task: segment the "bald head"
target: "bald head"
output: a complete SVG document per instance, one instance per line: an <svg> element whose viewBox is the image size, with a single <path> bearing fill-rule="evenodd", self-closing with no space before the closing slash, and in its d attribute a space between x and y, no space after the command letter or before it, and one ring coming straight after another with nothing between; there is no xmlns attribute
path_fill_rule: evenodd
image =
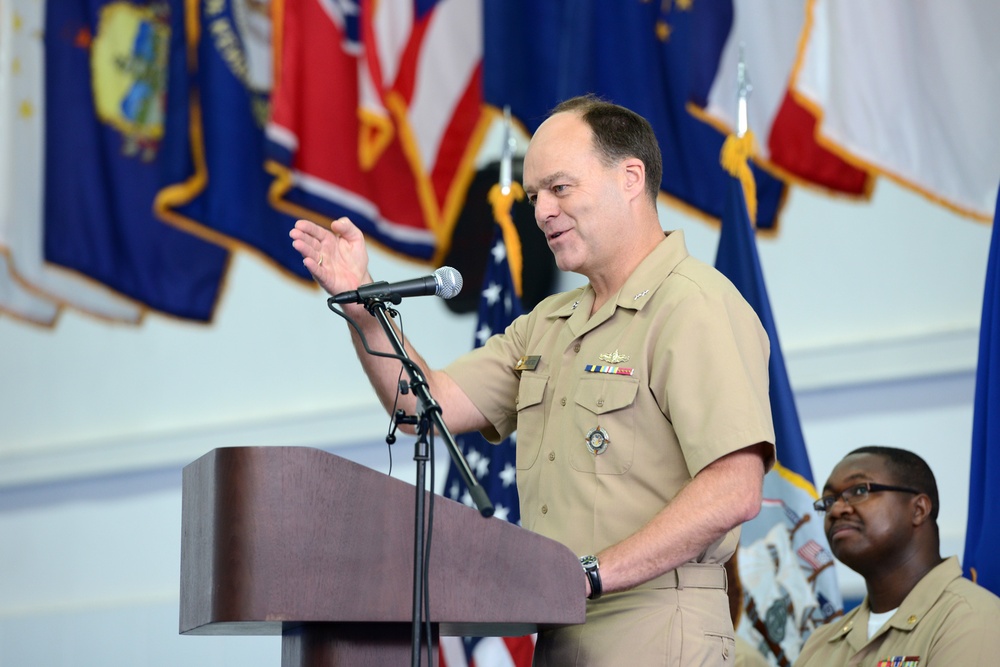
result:
<svg viewBox="0 0 1000 667"><path fill-rule="evenodd" d="M645 169L645 190L651 202L655 205L660 189L662 177L662 158L658 142L652 127L646 119L627 108L610 103L592 95L585 95L566 100L553 109L552 114L565 113L576 113L590 128L594 147L605 166L611 166L627 158L637 158L643 162Z"/></svg>

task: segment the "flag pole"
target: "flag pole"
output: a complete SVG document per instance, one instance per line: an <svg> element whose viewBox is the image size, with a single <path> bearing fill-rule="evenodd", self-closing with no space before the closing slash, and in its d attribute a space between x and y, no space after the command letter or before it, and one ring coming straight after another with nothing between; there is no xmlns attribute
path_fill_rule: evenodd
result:
<svg viewBox="0 0 1000 667"><path fill-rule="evenodd" d="M738 99L737 106L737 127L736 136L741 139L748 130L748 109L747 100L749 95L752 91L752 86L747 73L744 55L744 46L741 42L739 49L739 56L737 68L737 95Z"/></svg>
<svg viewBox="0 0 1000 667"><path fill-rule="evenodd" d="M722 148L721 163L728 173L739 179L743 187L745 203L751 224L756 224L757 201L755 178L749 165L749 161L753 152L754 136L749 129L748 112L748 98L752 89L743 54L743 44L739 49L739 56L737 68L737 126L735 134L726 138Z"/></svg>
<svg viewBox="0 0 1000 667"><path fill-rule="evenodd" d="M511 194L512 180L512 169L513 157L517 144L512 129L511 111L509 105L505 105L503 109L503 119L504 137L500 165L500 177L499 182L501 190L501 194L506 197Z"/></svg>

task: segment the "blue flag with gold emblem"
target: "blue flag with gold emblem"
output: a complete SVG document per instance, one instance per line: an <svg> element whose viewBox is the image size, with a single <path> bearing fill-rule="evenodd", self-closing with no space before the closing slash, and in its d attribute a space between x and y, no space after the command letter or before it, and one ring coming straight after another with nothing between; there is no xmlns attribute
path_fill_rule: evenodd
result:
<svg viewBox="0 0 1000 667"><path fill-rule="evenodd" d="M777 464L765 477L762 508L757 517L743 525L738 556L738 569L744 589L743 615L736 630L775 664L793 664L811 630L842 613L843 605L829 546L824 533L822 519L811 507L817 496L805 444L764 281L744 187L753 183L748 177L746 157L753 134L740 139L731 136L723 150L723 160L734 173L727 175L727 195L715 267L731 280L757 314L770 340L769 395L774 425Z"/></svg>
<svg viewBox="0 0 1000 667"><path fill-rule="evenodd" d="M969 506L963 567L968 577L1000 596L1000 483L1000 195L998 195L986 276L980 334L973 423Z"/></svg>
<svg viewBox="0 0 1000 667"><path fill-rule="evenodd" d="M156 211L165 221L219 244L251 250L296 277L311 281L298 253L292 248L287 236L296 219L273 208L267 197L273 178L265 169L265 126L269 118L274 65L272 59L272 19L269 2L247 2L239 0L186 3L194 15L174 14L175 49L171 52L163 175L164 188L156 198Z"/></svg>
<svg viewBox="0 0 1000 667"><path fill-rule="evenodd" d="M532 133L556 104L577 94L592 93L636 111L650 121L660 142L663 159L662 191L683 204L709 216L721 219L729 179L717 160L726 135L688 112L688 104L705 105L732 25L733 9L731 0L682 0L674 2L575 0L536 2L529 0L486 0L485 5L484 99L499 108L509 104L512 112ZM754 166L759 205L758 223L763 229L775 224L784 191L783 182Z"/></svg>
<svg viewBox="0 0 1000 667"><path fill-rule="evenodd" d="M160 222L153 214L152 203L161 182L169 55L176 36L174 26L184 10L181 0L150 2L115 2L103 0L63 0L45 3L45 92L44 251L46 260L79 272L157 311L202 322L211 319L228 262L228 251Z"/></svg>

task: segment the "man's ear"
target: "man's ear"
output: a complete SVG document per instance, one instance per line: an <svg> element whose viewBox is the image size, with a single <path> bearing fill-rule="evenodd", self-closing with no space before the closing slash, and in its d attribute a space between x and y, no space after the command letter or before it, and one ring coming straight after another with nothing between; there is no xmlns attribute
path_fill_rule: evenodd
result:
<svg viewBox="0 0 1000 667"><path fill-rule="evenodd" d="M623 171L623 183L626 191L633 195L644 196L645 186L645 165L639 158L627 158L620 163Z"/></svg>
<svg viewBox="0 0 1000 667"><path fill-rule="evenodd" d="M927 494L918 494L914 499L912 503L912 520L914 526L919 526L931 520L932 504L931 500Z"/></svg>

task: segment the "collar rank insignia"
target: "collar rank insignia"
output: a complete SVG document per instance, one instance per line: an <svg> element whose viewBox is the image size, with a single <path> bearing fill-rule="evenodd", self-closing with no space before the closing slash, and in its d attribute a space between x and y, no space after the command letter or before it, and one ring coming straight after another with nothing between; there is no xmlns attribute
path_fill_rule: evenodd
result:
<svg viewBox="0 0 1000 667"><path fill-rule="evenodd" d="M598 358L611 364L617 364L626 362L630 359L630 355L621 355L617 349L613 353L607 354L609 353L600 354Z"/></svg>
<svg viewBox="0 0 1000 667"><path fill-rule="evenodd" d="M633 300L636 301L645 296L651 291L647 289L637 294L633 297Z"/></svg>

